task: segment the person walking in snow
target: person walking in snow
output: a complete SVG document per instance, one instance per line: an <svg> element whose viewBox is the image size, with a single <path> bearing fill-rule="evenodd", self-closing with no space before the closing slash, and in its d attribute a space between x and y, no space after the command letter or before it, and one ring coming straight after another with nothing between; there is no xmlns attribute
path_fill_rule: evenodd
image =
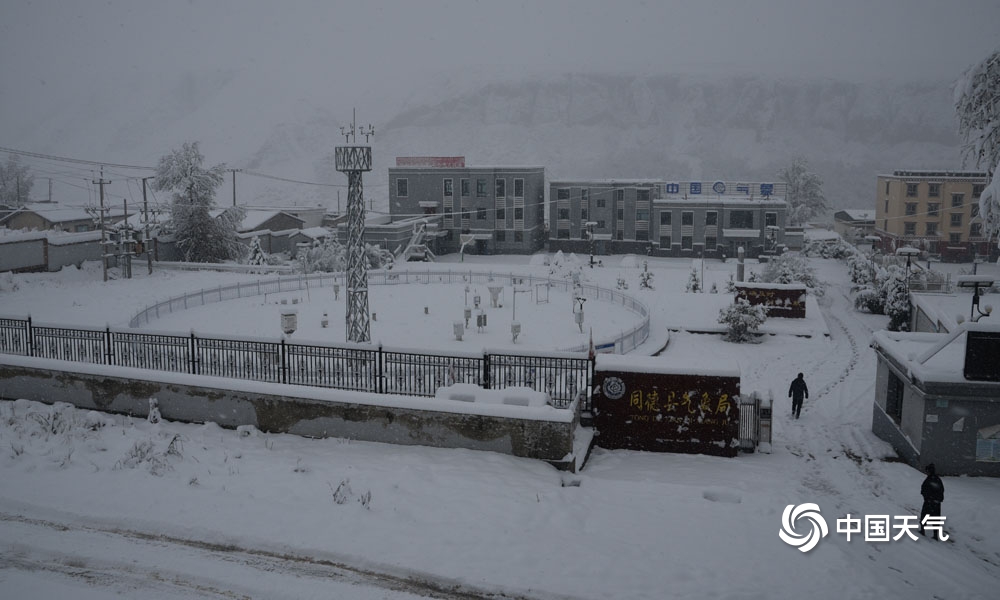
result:
<svg viewBox="0 0 1000 600"><path fill-rule="evenodd" d="M797 378L792 381L787 395L792 398L792 412L796 419L799 418L804 398L809 398L809 393L803 374L799 372Z"/></svg>
<svg viewBox="0 0 1000 600"><path fill-rule="evenodd" d="M931 463L926 466L925 471L927 475L921 486L921 494L924 501L921 509L920 522L920 533L924 536L924 517L931 516L937 517L941 516L941 506L944 496L944 488L942 480L936 474L935 464ZM939 540L941 536L939 529Z"/></svg>

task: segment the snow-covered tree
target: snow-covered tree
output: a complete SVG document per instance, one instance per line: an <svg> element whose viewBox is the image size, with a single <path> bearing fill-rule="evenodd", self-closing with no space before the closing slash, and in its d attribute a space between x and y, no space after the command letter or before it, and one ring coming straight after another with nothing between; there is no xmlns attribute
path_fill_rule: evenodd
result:
<svg viewBox="0 0 1000 600"><path fill-rule="evenodd" d="M736 283L734 279L734 275L730 272L729 278L725 285L727 293L736 293Z"/></svg>
<svg viewBox="0 0 1000 600"><path fill-rule="evenodd" d="M985 235L990 236L996 235L1000 246L1000 147L1000 50L996 50L981 62L965 71L956 85L954 97L959 124L959 133L964 137L963 152L964 160L986 170L990 181L979 199L979 211Z"/></svg>
<svg viewBox="0 0 1000 600"><path fill-rule="evenodd" d="M210 212L214 205L215 191L223 181L224 163L207 169L203 166L204 156L200 153L197 142L183 144L182 148L162 157L157 166L154 182L154 189L174 192L171 208L170 227L185 261L196 262L216 262L240 257L245 250L236 235L239 226L245 216L245 210L233 206L214 218Z"/></svg>
<svg viewBox="0 0 1000 600"><path fill-rule="evenodd" d="M696 293L702 291L702 287L700 279L696 270L692 268L686 286L686 292Z"/></svg>
<svg viewBox="0 0 1000 600"><path fill-rule="evenodd" d="M640 273L640 282L639 288L653 290L654 288L652 284L653 277L653 273L647 270Z"/></svg>
<svg viewBox="0 0 1000 600"><path fill-rule="evenodd" d="M798 157L793 160L792 165L780 173L779 178L787 184L787 193L786 200L789 204L790 210L788 215L789 221L792 225L800 225L817 216L821 215L827 211L826 201L822 188L823 182L817 175L808 170L808 162L803 157Z"/></svg>
<svg viewBox="0 0 1000 600"><path fill-rule="evenodd" d="M0 205L19 207L28 202L30 191L34 182L34 177L26 165L21 165L19 156L15 154L8 154L7 161L0 164Z"/></svg>
<svg viewBox="0 0 1000 600"><path fill-rule="evenodd" d="M732 342L741 343L754 340L754 334L765 321L767 317L767 308L762 305L752 305L744 298L737 298L734 303L723 308L719 313L718 322L728 326L727 339Z"/></svg>
<svg viewBox="0 0 1000 600"><path fill-rule="evenodd" d="M260 240L258 236L254 236L251 241L249 248L247 262L248 265L257 266L268 265L268 259L267 254L263 251Z"/></svg>
<svg viewBox="0 0 1000 600"><path fill-rule="evenodd" d="M848 257L847 262L850 278L855 285L862 286L866 286L873 283L873 267L870 258L865 256L860 253L855 253Z"/></svg>
<svg viewBox="0 0 1000 600"><path fill-rule="evenodd" d="M891 318L888 327L889 331L905 331L909 330L910 308L906 285L906 275L904 269L892 265L887 271L887 275L880 287L880 292L884 300L884 313Z"/></svg>
<svg viewBox="0 0 1000 600"><path fill-rule="evenodd" d="M346 248L329 235L322 243L318 241L314 242L311 248L299 252L297 257L300 270L305 273L310 273L315 271L324 272L338 272L346 269Z"/></svg>

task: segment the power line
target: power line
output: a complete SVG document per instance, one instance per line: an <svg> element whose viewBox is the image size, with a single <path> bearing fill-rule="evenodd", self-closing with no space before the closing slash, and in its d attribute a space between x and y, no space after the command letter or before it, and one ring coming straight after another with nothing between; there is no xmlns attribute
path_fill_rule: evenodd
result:
<svg viewBox="0 0 1000 600"><path fill-rule="evenodd" d="M0 146L0 150L12 154L59 161L63 162L96 166L103 166L120 168L150 170L155 170L155 167L111 163L63 157L26 151Z"/></svg>

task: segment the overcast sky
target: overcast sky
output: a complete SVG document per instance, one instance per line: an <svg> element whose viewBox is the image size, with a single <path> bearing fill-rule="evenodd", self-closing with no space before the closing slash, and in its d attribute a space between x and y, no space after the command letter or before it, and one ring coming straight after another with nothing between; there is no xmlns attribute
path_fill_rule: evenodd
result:
<svg viewBox="0 0 1000 600"><path fill-rule="evenodd" d="M653 74L675 71L731 71L856 79L891 74L907 78L952 77L999 45L1000 3L995 0L832 0L767 0L736 2L593 1L379 1L351 2L283 0L197 1L158 0L56 1L3 0L0 4L0 67L4 75L3 94L33 94L51 85L95 86L139 71L169 75L205 67L254 66L268 70L316 70L316 65L328 65L340 81L369 81L470 67L530 73L560 71L620 71Z"/></svg>

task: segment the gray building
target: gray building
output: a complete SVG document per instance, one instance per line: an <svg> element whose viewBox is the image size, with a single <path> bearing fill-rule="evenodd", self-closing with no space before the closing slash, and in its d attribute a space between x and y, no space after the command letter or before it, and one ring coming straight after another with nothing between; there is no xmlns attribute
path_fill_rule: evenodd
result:
<svg viewBox="0 0 1000 600"><path fill-rule="evenodd" d="M536 252L544 247L544 195L545 175L544 166L494 166L466 167L464 157L399 157L396 166L389 168L389 197L390 213L393 222L424 216L440 215L440 225L433 232L429 231L425 243L436 254L456 252L462 248L463 238L468 242L464 251L479 254L507 253L511 254Z"/></svg>
<svg viewBox="0 0 1000 600"><path fill-rule="evenodd" d="M934 462L939 474L1000 476L1000 369L1000 325L966 322L950 333L916 333L876 332L872 342L877 362L872 430L877 436L887 441L906 462L918 468Z"/></svg>
<svg viewBox="0 0 1000 600"><path fill-rule="evenodd" d="M550 182L550 226L549 249L594 254L645 253L658 256L722 257L735 255L741 245L750 257L775 252L784 245L787 205L784 200L784 184L725 182L668 182L660 180L577 180Z"/></svg>

